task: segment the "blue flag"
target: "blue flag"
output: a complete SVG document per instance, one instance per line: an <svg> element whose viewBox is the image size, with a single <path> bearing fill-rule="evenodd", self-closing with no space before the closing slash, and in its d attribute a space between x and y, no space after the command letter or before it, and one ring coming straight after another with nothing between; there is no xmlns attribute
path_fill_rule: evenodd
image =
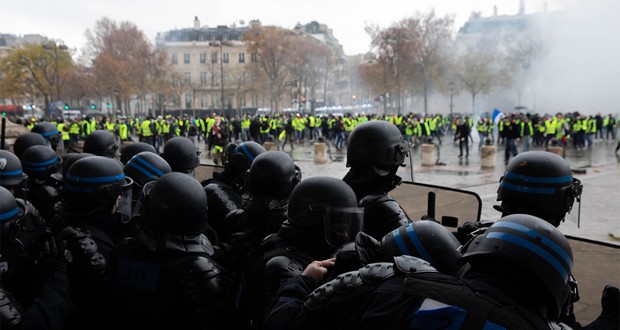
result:
<svg viewBox="0 0 620 330"><path fill-rule="evenodd" d="M492 114L492 120L494 124L495 124L504 117L504 113L496 108L495 108Z"/></svg>

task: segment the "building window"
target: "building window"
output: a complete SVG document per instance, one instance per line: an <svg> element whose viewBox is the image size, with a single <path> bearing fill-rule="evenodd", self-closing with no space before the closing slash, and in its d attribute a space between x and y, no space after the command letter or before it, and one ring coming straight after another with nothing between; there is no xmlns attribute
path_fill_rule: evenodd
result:
<svg viewBox="0 0 620 330"><path fill-rule="evenodd" d="M192 94L188 93L189 94L185 94L185 107L189 109L192 108Z"/></svg>
<svg viewBox="0 0 620 330"><path fill-rule="evenodd" d="M223 53L223 63L229 63L229 54L227 53Z"/></svg>
<svg viewBox="0 0 620 330"><path fill-rule="evenodd" d="M176 64L178 63L178 59L177 54L171 54L171 64L175 65Z"/></svg>
<svg viewBox="0 0 620 330"><path fill-rule="evenodd" d="M251 63L256 63L258 60L258 54L256 53L252 53L251 56Z"/></svg>
<svg viewBox="0 0 620 330"><path fill-rule="evenodd" d="M245 58L244 53L239 53L239 63L245 63Z"/></svg>
<svg viewBox="0 0 620 330"><path fill-rule="evenodd" d="M207 83L207 72L200 72L200 84L201 86L205 86Z"/></svg>
<svg viewBox="0 0 620 330"><path fill-rule="evenodd" d="M184 56L184 64L189 64L190 62L190 55L189 53L185 53Z"/></svg>
<svg viewBox="0 0 620 330"><path fill-rule="evenodd" d="M219 86L220 82L220 77L218 73L213 73L212 76L212 82L211 80L212 86Z"/></svg>
<svg viewBox="0 0 620 330"><path fill-rule="evenodd" d="M200 56L200 64L205 64L206 62L206 55L205 53L201 53Z"/></svg>
<svg viewBox="0 0 620 330"><path fill-rule="evenodd" d="M185 72L184 75L184 79L186 84L191 84L191 73L189 72Z"/></svg>
<svg viewBox="0 0 620 330"><path fill-rule="evenodd" d="M208 106L208 97L206 93L201 93L200 100L200 107L203 108L207 108Z"/></svg>
<svg viewBox="0 0 620 330"><path fill-rule="evenodd" d="M211 55L211 63L213 64L217 64L218 62L218 54L217 52L213 52Z"/></svg>

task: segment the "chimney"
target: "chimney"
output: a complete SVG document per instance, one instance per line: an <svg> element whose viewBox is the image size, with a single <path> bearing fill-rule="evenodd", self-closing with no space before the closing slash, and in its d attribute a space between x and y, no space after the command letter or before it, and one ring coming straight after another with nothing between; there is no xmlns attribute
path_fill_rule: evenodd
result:
<svg viewBox="0 0 620 330"><path fill-rule="evenodd" d="M518 14L520 15L524 15L525 13L525 0L520 0L519 3L519 10Z"/></svg>
<svg viewBox="0 0 620 330"><path fill-rule="evenodd" d="M200 28L200 22L197 16L195 16L194 23L194 28L195 30L199 30Z"/></svg>
<svg viewBox="0 0 620 330"><path fill-rule="evenodd" d="M493 16L497 16L498 14L498 9L496 5L494 5L493 10Z"/></svg>

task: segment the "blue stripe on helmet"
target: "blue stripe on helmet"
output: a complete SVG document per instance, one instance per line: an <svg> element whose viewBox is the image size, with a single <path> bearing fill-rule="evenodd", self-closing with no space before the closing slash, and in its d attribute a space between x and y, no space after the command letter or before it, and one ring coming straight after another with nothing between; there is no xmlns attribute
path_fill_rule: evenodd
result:
<svg viewBox="0 0 620 330"><path fill-rule="evenodd" d="M552 250L562 258L567 265L572 268L572 261L564 249L551 240L546 236L541 234L535 230L525 226L512 222L503 221L499 221L492 225L496 228L499 227L509 228L520 232L534 239L538 239L538 237L542 239L540 242Z"/></svg>
<svg viewBox="0 0 620 330"><path fill-rule="evenodd" d="M427 261L432 265L434 265L434 263L428 252L423 245L418 236L413 228L412 224L410 224L406 226L406 230L407 234L410 239L410 240L416 249L419 253L419 257Z"/></svg>
<svg viewBox="0 0 620 330"><path fill-rule="evenodd" d="M516 180L525 182L545 184L572 183L573 178L570 176L548 177L539 177L529 176L518 174L511 172L506 172L505 177L512 180Z"/></svg>
<svg viewBox="0 0 620 330"><path fill-rule="evenodd" d="M41 162L26 162L22 161L22 165L32 167L41 167L53 164L57 162L58 161L58 157L57 156L53 156L55 157L47 161Z"/></svg>
<svg viewBox="0 0 620 330"><path fill-rule="evenodd" d="M398 248L403 255L411 255L410 251L409 251L404 242L399 232L399 229L395 229L393 232L393 236Z"/></svg>
<svg viewBox="0 0 620 330"><path fill-rule="evenodd" d="M136 169L140 172L146 176L151 179L157 179L158 177L154 174L151 172L150 172L145 168L139 164L138 164L135 162L130 162L132 163L128 163L127 165Z"/></svg>
<svg viewBox="0 0 620 330"><path fill-rule="evenodd" d="M83 183L110 183L122 180L125 178L124 172L120 174L115 176L97 177L90 177L76 176L68 174L66 175L66 179L71 181Z"/></svg>
<svg viewBox="0 0 620 330"><path fill-rule="evenodd" d="M246 157L247 157L252 163L255 157L253 156L252 155L249 150L248 150L246 145L241 145L240 144L241 150Z"/></svg>
<svg viewBox="0 0 620 330"><path fill-rule="evenodd" d="M23 173L21 169L19 170L13 171L1 172L0 170L0 177L7 176L21 176Z"/></svg>
<svg viewBox="0 0 620 330"><path fill-rule="evenodd" d="M0 213L0 221L5 220L11 218L17 214L18 214L19 210L18 207L15 207L15 208L9 211L2 213Z"/></svg>
<svg viewBox="0 0 620 330"><path fill-rule="evenodd" d="M47 132L43 133L37 133L39 134L43 136L43 137L47 137L55 135L57 135L59 133L56 129L56 131Z"/></svg>
<svg viewBox="0 0 620 330"><path fill-rule="evenodd" d="M566 268L562 266L558 259L553 256L545 250L521 237L511 234L496 232L492 232L487 234L487 239L496 239L506 241L518 245L523 248L537 255L543 259L555 269L563 280L565 283L568 279L568 272Z"/></svg>
<svg viewBox="0 0 620 330"><path fill-rule="evenodd" d="M506 182L504 179L500 184L500 186L510 190L531 194L540 194L551 195L555 193L555 188L535 187L518 185Z"/></svg>
<svg viewBox="0 0 620 330"><path fill-rule="evenodd" d="M160 177L164 175L166 173L164 173L159 169L155 167L155 166L148 162L144 159L143 158L138 156L134 159L150 169L156 174Z"/></svg>

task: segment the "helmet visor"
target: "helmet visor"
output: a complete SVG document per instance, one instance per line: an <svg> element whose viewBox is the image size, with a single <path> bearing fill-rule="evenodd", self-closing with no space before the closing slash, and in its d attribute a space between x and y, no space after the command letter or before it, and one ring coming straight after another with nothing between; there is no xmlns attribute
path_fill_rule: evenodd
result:
<svg viewBox="0 0 620 330"><path fill-rule="evenodd" d="M121 187L121 191L119 197L120 198L117 205L116 211L120 216L120 218L123 223L127 223L131 220L132 216L132 186L133 182L131 178L125 176L126 184Z"/></svg>
<svg viewBox="0 0 620 330"><path fill-rule="evenodd" d="M324 236L327 243L333 247L337 247L343 244L354 241L357 233L363 230L363 210L358 207L327 207L324 218Z"/></svg>

